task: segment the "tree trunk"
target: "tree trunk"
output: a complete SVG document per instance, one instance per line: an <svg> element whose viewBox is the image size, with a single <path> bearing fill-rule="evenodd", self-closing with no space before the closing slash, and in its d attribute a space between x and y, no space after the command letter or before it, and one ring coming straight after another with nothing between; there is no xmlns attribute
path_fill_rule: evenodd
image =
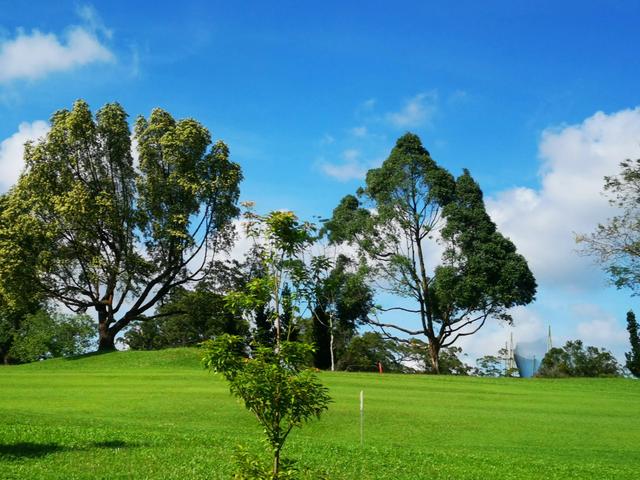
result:
<svg viewBox="0 0 640 480"><path fill-rule="evenodd" d="M96 308L98 315L98 323L99 337L98 352L116 351L115 342L115 333L109 327L112 322L112 319L110 319L105 305L101 305Z"/></svg>
<svg viewBox="0 0 640 480"><path fill-rule="evenodd" d="M273 478L276 479L278 478L279 472L280 452L280 448L276 449L274 453L273 474Z"/></svg>
<svg viewBox="0 0 640 480"><path fill-rule="evenodd" d="M429 343L429 349L430 359L432 366L434 374L440 374L439 361L439 356L440 346L431 340Z"/></svg>
<svg viewBox="0 0 640 480"><path fill-rule="evenodd" d="M104 332L100 331L98 350L100 352L105 352L112 351L116 350L115 343L115 336L108 331Z"/></svg>
<svg viewBox="0 0 640 480"><path fill-rule="evenodd" d="M335 371L334 340L333 319L333 317L331 313L329 316L330 342L330 351L331 367L331 371Z"/></svg>
<svg viewBox="0 0 640 480"><path fill-rule="evenodd" d="M8 351L3 353L3 364L5 365L9 365L9 355Z"/></svg>

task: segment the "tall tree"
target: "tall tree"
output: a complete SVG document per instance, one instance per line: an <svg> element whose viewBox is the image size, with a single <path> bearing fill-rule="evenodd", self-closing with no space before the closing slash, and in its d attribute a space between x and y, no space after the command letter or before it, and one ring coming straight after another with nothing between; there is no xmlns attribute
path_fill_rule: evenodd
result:
<svg viewBox="0 0 640 480"><path fill-rule="evenodd" d="M417 315L420 327L414 329L370 318L371 323L385 329L391 328L409 335L424 335L428 340L433 371L439 373L439 354L441 349L451 346L461 337L475 334L490 317L512 322L508 312L509 307L528 304L534 299L536 283L525 259L517 253L514 244L499 233L485 210L482 192L467 170L456 179L447 171L436 164L417 136L408 133L398 140L390 155L380 168L370 170L366 177L366 186L358 190L357 196L349 195L342 199L326 226L333 242L345 242L356 245L361 256L384 281L384 288L392 293L413 300L413 306L407 306L406 301L380 310L384 312L401 311ZM431 240L436 238L444 249L440 262L432 260L438 248Z"/></svg>
<svg viewBox="0 0 640 480"><path fill-rule="evenodd" d="M222 141L212 145L209 130L193 119L176 120L167 112L155 108L148 119L139 116L135 124L138 163L135 165L126 113L118 103L106 104L94 117L85 101L77 101L71 110L59 110L51 117L51 129L45 138L26 146L24 156L26 167L17 184L8 195L9 208L2 211L16 214L1 220L16 229L32 228L47 246L33 253L37 275L37 287L45 296L78 312L95 309L99 324L99 350L113 350L115 336L134 320L143 318L167 294L174 288L202 278L211 266L213 255L232 241L231 220L236 216L241 174L239 166L229 160L229 150ZM20 263L11 236L0 235L0 263Z"/></svg>
<svg viewBox="0 0 640 480"><path fill-rule="evenodd" d="M632 351L625 353L626 361L626 368L636 377L640 377L640 336L638 330L638 326L634 312L630 310L627 314L626 321L627 319L627 329L629 333L629 337Z"/></svg>

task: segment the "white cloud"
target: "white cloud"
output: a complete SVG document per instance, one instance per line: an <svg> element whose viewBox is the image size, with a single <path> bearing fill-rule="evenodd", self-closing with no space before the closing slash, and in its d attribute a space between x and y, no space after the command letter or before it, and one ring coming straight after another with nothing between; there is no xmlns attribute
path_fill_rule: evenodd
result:
<svg viewBox="0 0 640 480"><path fill-rule="evenodd" d="M358 106L358 110L367 111L373 110L375 108L377 101L378 100L374 98L370 98L363 102Z"/></svg>
<svg viewBox="0 0 640 480"><path fill-rule="evenodd" d="M606 199L601 195L604 175L616 174L619 170L619 163L626 159L640 157L640 108L616 112L608 115L600 111L580 124L546 130L542 136L538 152L542 162L541 174L541 187L537 189L517 187L499 193L487 199L487 206L490 214L503 233L511 238L528 261L539 283L548 287L559 287L576 290L601 287L604 281L602 273L591 259L579 256L576 252L575 234L592 232L598 223L614 214Z"/></svg>
<svg viewBox="0 0 640 480"><path fill-rule="evenodd" d="M61 39L53 33L44 33L36 29L29 33L19 30L15 38L0 43L0 83L21 79L38 79L50 73L64 71L95 62L111 62L115 60L115 56L99 39L96 32L100 31L107 36L111 34L100 22L93 9L81 10L81 14L89 23L88 27L78 26L70 27Z"/></svg>
<svg viewBox="0 0 640 480"><path fill-rule="evenodd" d="M111 39L113 35L112 30L106 27L100 16L94 7L90 5L82 5L77 8L77 14L90 29L95 32L99 32L105 36L106 38Z"/></svg>
<svg viewBox="0 0 640 480"><path fill-rule="evenodd" d="M356 161L349 161L341 164L322 163L320 166L321 170L327 175L339 181L343 182L362 179L366 176L367 168Z"/></svg>
<svg viewBox="0 0 640 480"><path fill-rule="evenodd" d="M360 156L360 152L356 149L348 149L344 151L342 155L344 159L348 162L350 162L357 161Z"/></svg>
<svg viewBox="0 0 640 480"><path fill-rule="evenodd" d="M408 100L400 111L387 113L386 118L393 126L400 128L415 127L423 125L430 122L436 112L437 92L433 91L426 93L421 93Z"/></svg>
<svg viewBox="0 0 640 480"><path fill-rule="evenodd" d="M24 122L19 125L18 131L0 143L0 191L5 191L16 182L24 166L24 161L23 157L24 151L24 143L30 140L36 140L46 135L49 129L48 123L42 120L38 120L31 123Z"/></svg>
<svg viewBox="0 0 640 480"><path fill-rule="evenodd" d="M330 145L334 143L335 143L335 139L332 135L328 134L324 134L320 142L321 145Z"/></svg>
<svg viewBox="0 0 640 480"><path fill-rule="evenodd" d="M462 347L464 352L468 354L467 363L474 365L476 359L484 355L494 355L509 342L511 334L513 334L514 346L520 342L529 342L544 339L548 329L538 314L532 308L517 307L510 310L514 320L513 326L491 319L487 323L479 332L473 335L462 337L456 345Z"/></svg>
<svg viewBox="0 0 640 480"><path fill-rule="evenodd" d="M255 240L247 235L244 219L237 219L233 221L234 228L236 232L236 236L235 241L228 255L232 260L243 261L251 250L253 248Z"/></svg>
<svg viewBox="0 0 640 480"><path fill-rule="evenodd" d="M356 126L358 127L351 128L349 131L353 136L361 138L366 137L368 133L368 130L366 126Z"/></svg>
<svg viewBox="0 0 640 480"><path fill-rule="evenodd" d="M576 329L577 334L576 338L582 339L585 345L606 346L611 349L616 350L626 346L628 342L628 336L626 331L619 323L614 316L602 309L600 306L592 304L579 304L573 306L572 310L576 316L578 316L584 320L577 324Z"/></svg>
<svg viewBox="0 0 640 480"><path fill-rule="evenodd" d="M465 102L469 97L469 95L467 91L458 89L449 95L447 100L451 104L455 104Z"/></svg>
<svg viewBox="0 0 640 480"><path fill-rule="evenodd" d="M348 149L342 152L342 155L344 162L340 164L333 164L324 161L320 162L319 166L323 173L339 181L344 182L352 180L360 180L365 178L368 168L368 167L359 161L360 151L356 149Z"/></svg>

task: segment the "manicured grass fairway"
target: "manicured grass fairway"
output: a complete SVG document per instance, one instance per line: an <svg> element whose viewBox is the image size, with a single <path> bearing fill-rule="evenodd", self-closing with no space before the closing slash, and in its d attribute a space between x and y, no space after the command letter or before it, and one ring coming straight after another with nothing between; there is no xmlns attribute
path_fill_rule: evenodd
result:
<svg viewBox="0 0 640 480"><path fill-rule="evenodd" d="M302 465L326 472L329 478L361 479L640 479L640 381L618 379L568 380L491 379L339 373L320 374L335 401L323 419L293 433L284 454L299 459ZM71 360L56 360L15 367L0 367L0 479L72 479L127 478L181 479L230 478L233 471L232 457L234 446L242 443L259 452L261 432L252 416L230 396L222 380L200 368L195 350L178 349L159 352L122 352ZM366 391L365 447L359 445L359 390Z"/></svg>

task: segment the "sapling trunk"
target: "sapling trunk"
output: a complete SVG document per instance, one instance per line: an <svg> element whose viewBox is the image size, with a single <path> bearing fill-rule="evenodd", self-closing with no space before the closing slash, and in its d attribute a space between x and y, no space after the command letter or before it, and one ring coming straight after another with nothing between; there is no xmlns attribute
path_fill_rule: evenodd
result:
<svg viewBox="0 0 640 480"><path fill-rule="evenodd" d="M331 367L331 371L335 371L335 365L334 344L334 337L333 320L333 316L331 313L329 316L330 342L330 353Z"/></svg>

